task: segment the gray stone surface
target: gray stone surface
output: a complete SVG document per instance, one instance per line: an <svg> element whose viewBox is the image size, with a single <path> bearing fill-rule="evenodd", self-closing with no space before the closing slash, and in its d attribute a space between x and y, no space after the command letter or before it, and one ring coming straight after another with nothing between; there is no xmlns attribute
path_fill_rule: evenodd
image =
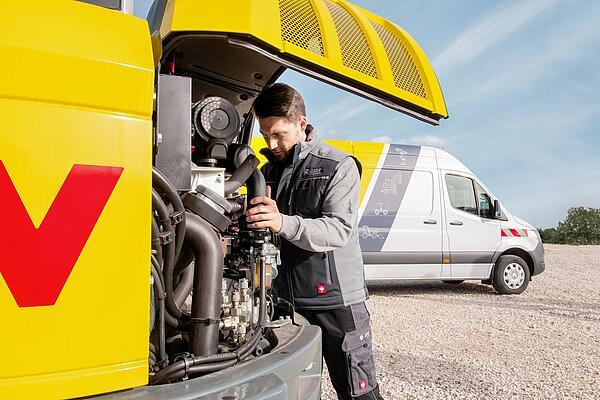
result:
<svg viewBox="0 0 600 400"><path fill-rule="evenodd" d="M384 399L600 399L600 246L545 245L547 271L534 278L527 290L522 295L508 296L498 295L491 287L475 282L466 282L460 285L448 285L441 282L392 282L369 285L371 296L367 303L372 319L374 351L378 369L378 379ZM322 399L336 399L324 370Z"/></svg>

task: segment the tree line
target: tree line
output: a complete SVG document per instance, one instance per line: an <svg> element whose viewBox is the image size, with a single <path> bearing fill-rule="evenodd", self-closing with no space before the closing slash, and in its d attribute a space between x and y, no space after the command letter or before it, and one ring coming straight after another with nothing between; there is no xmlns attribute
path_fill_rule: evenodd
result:
<svg viewBox="0 0 600 400"><path fill-rule="evenodd" d="M569 209L566 218L555 228L543 229L539 228L538 230L544 243L566 244L579 245L600 245L600 208L574 207Z"/></svg>

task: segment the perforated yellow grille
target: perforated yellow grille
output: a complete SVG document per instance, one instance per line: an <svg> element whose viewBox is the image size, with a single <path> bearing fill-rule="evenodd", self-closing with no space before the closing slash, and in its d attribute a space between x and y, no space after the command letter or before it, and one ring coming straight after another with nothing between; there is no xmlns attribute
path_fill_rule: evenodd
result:
<svg viewBox="0 0 600 400"><path fill-rule="evenodd" d="M410 55L402 41L385 27L371 21L372 26L373 26L382 42L389 59L396 87L407 91L417 96L427 99L427 95L419 72Z"/></svg>
<svg viewBox="0 0 600 400"><path fill-rule="evenodd" d="M309 0L279 0L279 6L281 18L281 24L282 40L293 44L317 54L324 56L324 51L320 28L313 8Z"/></svg>
<svg viewBox="0 0 600 400"><path fill-rule="evenodd" d="M377 78L377 73L373 58L366 38L360 27L352 16L342 7L329 1L324 0L332 16L340 44L343 64L348 67L363 73L372 77Z"/></svg>

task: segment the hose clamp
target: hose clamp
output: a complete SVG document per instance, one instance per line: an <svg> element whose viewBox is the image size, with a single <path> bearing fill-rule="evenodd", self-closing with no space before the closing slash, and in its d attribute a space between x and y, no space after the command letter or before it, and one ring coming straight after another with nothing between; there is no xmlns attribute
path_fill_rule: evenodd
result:
<svg viewBox="0 0 600 400"><path fill-rule="evenodd" d="M173 226L178 224L184 221L184 219L185 213L180 211L172 214L170 216L171 223Z"/></svg>
<svg viewBox="0 0 600 400"><path fill-rule="evenodd" d="M173 241L175 236L174 236L173 232L167 231L159 233L158 238L159 242L161 245L165 245L172 242Z"/></svg>

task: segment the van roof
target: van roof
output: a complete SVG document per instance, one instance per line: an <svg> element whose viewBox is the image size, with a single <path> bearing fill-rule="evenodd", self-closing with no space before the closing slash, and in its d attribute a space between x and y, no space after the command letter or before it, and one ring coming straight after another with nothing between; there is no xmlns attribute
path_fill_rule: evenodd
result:
<svg viewBox="0 0 600 400"><path fill-rule="evenodd" d="M391 146L414 147L419 147L419 157L429 157L437 159L437 168L462 172L474 175L472 171L462 162L457 158L448 152L442 149L430 146L421 146L412 144L394 143L382 144L388 148ZM355 153L366 152L371 152L373 142L351 141ZM334 145L335 145L336 140L329 141Z"/></svg>

